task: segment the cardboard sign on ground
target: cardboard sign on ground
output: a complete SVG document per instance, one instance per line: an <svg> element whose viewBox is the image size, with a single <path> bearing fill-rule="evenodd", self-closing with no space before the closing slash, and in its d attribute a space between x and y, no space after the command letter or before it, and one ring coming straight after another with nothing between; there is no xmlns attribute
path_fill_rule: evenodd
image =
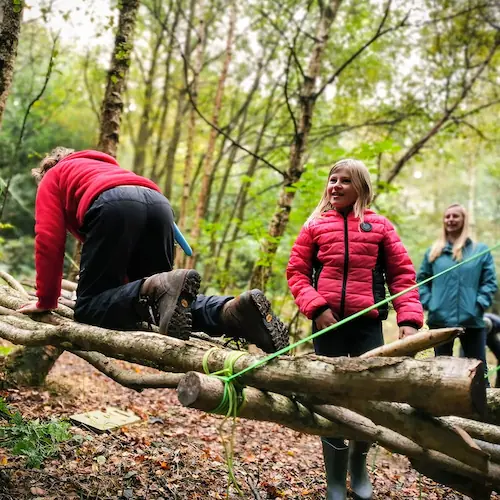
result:
<svg viewBox="0 0 500 500"><path fill-rule="evenodd" d="M71 420L78 424L82 424L98 431L102 432L120 427L125 425L129 425L137 422L141 420L137 415L130 411L127 411L112 407L107 407L104 411L96 410L70 416Z"/></svg>

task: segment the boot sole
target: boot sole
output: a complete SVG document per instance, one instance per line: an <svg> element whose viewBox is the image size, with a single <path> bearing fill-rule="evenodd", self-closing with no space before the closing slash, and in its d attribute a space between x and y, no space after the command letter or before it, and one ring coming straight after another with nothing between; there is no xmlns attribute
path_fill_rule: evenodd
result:
<svg viewBox="0 0 500 500"><path fill-rule="evenodd" d="M276 316L272 311L271 305L261 290L251 290L249 294L253 304L258 310L262 320L262 324L266 330L270 338L272 345L272 349L263 349L267 352L275 352L289 345L289 334L288 329Z"/></svg>
<svg viewBox="0 0 500 500"><path fill-rule="evenodd" d="M197 271L189 270L186 274L177 302L176 306L168 325L160 327L160 333L184 340L188 340L192 329L192 321L191 304L195 299L198 294L201 282L201 277Z"/></svg>

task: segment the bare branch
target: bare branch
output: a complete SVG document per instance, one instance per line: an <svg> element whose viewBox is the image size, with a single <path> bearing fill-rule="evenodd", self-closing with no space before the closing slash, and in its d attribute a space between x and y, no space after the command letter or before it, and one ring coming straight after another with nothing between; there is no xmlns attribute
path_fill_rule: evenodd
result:
<svg viewBox="0 0 500 500"><path fill-rule="evenodd" d="M179 382L185 374L175 373L145 374L136 373L130 370L118 368L117 362L98 352L90 351L91 352L76 350L72 350L71 352L89 363L101 372L116 382L123 386L140 392L146 388L176 388Z"/></svg>

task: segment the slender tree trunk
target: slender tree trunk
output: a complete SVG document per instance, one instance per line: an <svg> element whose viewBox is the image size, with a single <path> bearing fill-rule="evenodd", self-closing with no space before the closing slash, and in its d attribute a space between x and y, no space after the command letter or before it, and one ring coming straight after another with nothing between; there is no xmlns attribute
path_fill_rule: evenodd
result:
<svg viewBox="0 0 500 500"><path fill-rule="evenodd" d="M199 238L201 230L201 221L205 216L209 202L208 195L210 188L210 180L212 177L214 165L213 158L216 140L218 133L216 129L211 127L203 171L202 183L197 205L195 218L191 232L192 242L196 242ZM227 77L232 54L237 11L236 5L236 1L232 0L228 33L226 45L226 51L222 71L219 78L211 124L218 126L220 113L222 106L225 84ZM188 267L194 267L196 260L196 253L188 259Z"/></svg>
<svg viewBox="0 0 500 500"><path fill-rule="evenodd" d="M295 195L295 190L290 188L300 180L304 169L303 164L306 151L308 138L312 125L313 112L317 96L316 91L316 86L320 73L322 60L331 27L333 23L342 0L330 0L323 7L317 29L316 40L300 93L300 114L290 153L290 163L285 175L285 181L279 197L278 205L271 221L268 231L270 238L264 242L262 251L268 263L260 263L254 267L250 281L250 288L257 288L264 289L271 273L271 263L277 251L279 242L284 233L288 223L293 200Z"/></svg>
<svg viewBox="0 0 500 500"><path fill-rule="evenodd" d="M153 98L154 82L158 57L158 53L161 46L165 29L165 22L162 22L153 50L151 59L151 63L145 85L144 98L144 102L139 129L135 143L135 152L133 166L134 172L143 176L146 157L146 152L151 134L151 114L153 103Z"/></svg>
<svg viewBox="0 0 500 500"><path fill-rule="evenodd" d="M176 113L172 133L168 147L165 160L164 167L165 176L164 193L167 198L171 198L172 194L175 160L176 153L181 135L181 128L182 120L185 115L187 108L186 100L187 92L186 87L181 87L178 93ZM183 63L187 65L190 58L191 48L191 27L194 16L194 1L191 1L191 8L190 13L184 46L184 56L187 60ZM184 83L187 87L187 82Z"/></svg>
<svg viewBox="0 0 500 500"><path fill-rule="evenodd" d="M199 77L203 66L205 50L206 32L207 26L205 20L204 6L202 0L198 4L199 13L198 38L195 62L193 70L193 76L190 86L187 81L186 83L190 88L190 103L189 116L187 130L186 153L183 177L181 203L178 222L180 228L186 230L186 222L191 190L194 150L194 143L196 127L196 119L197 115L195 107L198 101L198 93ZM185 267L187 263L187 258L183 252L177 252L176 259L176 267ZM191 0L190 27L194 19L194 9L196 0Z"/></svg>
<svg viewBox="0 0 500 500"><path fill-rule="evenodd" d="M11 85L14 71L14 65L17 54L18 41L20 33L24 2L17 4L11 0L0 0L0 129L7 99Z"/></svg>
<svg viewBox="0 0 500 500"><path fill-rule="evenodd" d="M123 95L125 91L133 44L133 37L139 5L139 0L122 0L119 6L120 12L118 28L115 38L115 42L107 84L101 112L100 134L97 149L113 156L116 156L119 139L120 129L123 107Z"/></svg>
<svg viewBox="0 0 500 500"><path fill-rule="evenodd" d="M152 160L151 173L151 179L156 182L158 181L158 166L163 150L163 140L165 135L166 125L166 121L170 105L169 91L171 84L171 65L175 39L175 34L177 29L181 8L181 3L177 1L177 5L172 26L170 30L170 34L167 49L167 54L165 64L165 72L163 86L162 96L160 104L161 114L155 149Z"/></svg>

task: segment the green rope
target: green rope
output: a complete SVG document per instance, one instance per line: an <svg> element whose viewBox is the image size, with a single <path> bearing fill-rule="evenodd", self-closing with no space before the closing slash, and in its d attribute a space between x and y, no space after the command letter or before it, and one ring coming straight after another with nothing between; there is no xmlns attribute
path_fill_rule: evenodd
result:
<svg viewBox="0 0 500 500"><path fill-rule="evenodd" d="M269 355L251 365L239 372L230 376L228 382L267 363L273 359L307 342L341 326L395 299L457 268L480 257L481 256L499 247L500 247L500 242L495 245L464 260L451 267L432 276L414 285L385 299L350 316L343 319L332 325L312 334L305 338L300 340Z"/></svg>
<svg viewBox="0 0 500 500"><path fill-rule="evenodd" d="M227 497L229 497L229 489L231 485L234 485L239 495L243 494L234 473L234 442L236 426L236 419L245 401L244 392L244 386L235 381L228 380L233 374L235 362L242 356L247 354L244 352L231 351L226 357L224 361L223 369L211 374L208 365L208 360L212 352L219 349L214 347L205 352L202 362L204 372L208 375L218 377L224 384L224 391L222 399L218 406L209 413L221 414L225 416L218 430L224 450L228 472ZM224 426L230 418L232 420L229 438L226 438L224 431Z"/></svg>

